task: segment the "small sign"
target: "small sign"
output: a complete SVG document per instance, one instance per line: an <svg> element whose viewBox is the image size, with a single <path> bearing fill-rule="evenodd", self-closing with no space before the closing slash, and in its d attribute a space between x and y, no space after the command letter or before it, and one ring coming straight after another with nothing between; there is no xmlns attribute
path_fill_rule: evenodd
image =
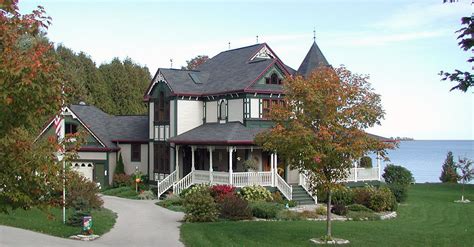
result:
<svg viewBox="0 0 474 247"><path fill-rule="evenodd" d="M84 216L83 219L83 232L90 232L93 224L92 217L93 216Z"/></svg>

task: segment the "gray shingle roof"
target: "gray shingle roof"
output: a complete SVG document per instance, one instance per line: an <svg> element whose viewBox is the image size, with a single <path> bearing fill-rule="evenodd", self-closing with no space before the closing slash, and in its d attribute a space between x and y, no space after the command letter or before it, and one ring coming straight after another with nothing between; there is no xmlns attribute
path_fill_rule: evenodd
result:
<svg viewBox="0 0 474 247"><path fill-rule="evenodd" d="M303 61L298 69L297 74L307 77L311 74L312 71L318 67L326 66L330 66L328 62L321 51L315 41L312 45L311 47Z"/></svg>
<svg viewBox="0 0 474 247"><path fill-rule="evenodd" d="M243 144L252 144L256 135L261 132L265 130L265 128L255 128L245 127L242 123L238 122L230 122L225 124L213 123L208 123L204 124L175 137L169 139L170 143L185 144L236 144L234 145Z"/></svg>
<svg viewBox="0 0 474 247"><path fill-rule="evenodd" d="M148 141L148 115L128 116L115 116L107 114L95 106L89 105L71 105L70 108L85 125L109 148L115 148L117 147L113 140L142 141Z"/></svg>

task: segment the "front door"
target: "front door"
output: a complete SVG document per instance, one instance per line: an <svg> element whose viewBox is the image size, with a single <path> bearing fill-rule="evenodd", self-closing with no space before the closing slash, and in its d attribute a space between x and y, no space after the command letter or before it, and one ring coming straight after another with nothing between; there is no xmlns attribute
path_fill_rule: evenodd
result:
<svg viewBox="0 0 474 247"><path fill-rule="evenodd" d="M101 163L96 163L94 166L93 181L97 183L100 183L100 185L102 188L107 186L107 184L105 180L105 164Z"/></svg>
<svg viewBox="0 0 474 247"><path fill-rule="evenodd" d="M271 171L271 156L270 154L266 152L262 152L262 165L263 171Z"/></svg>
<svg viewBox="0 0 474 247"><path fill-rule="evenodd" d="M192 152L191 147L187 146L183 148L182 156L183 155L182 159L183 163L183 177L190 173L192 164Z"/></svg>

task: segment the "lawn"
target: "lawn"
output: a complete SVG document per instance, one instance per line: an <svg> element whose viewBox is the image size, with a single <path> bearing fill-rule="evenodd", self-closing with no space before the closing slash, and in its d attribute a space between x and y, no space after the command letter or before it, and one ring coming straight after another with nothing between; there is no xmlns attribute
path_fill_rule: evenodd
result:
<svg viewBox="0 0 474 247"><path fill-rule="evenodd" d="M105 195L121 197L121 198L134 199L139 199L138 195L140 194L136 192L136 191L129 186L122 186L124 187L110 188L104 189L101 193Z"/></svg>
<svg viewBox="0 0 474 247"><path fill-rule="evenodd" d="M453 203L460 198L461 185L427 184L416 184L410 188L409 195L407 202L399 206L397 219L381 221L368 221L334 222L333 236L351 240L351 246L474 246L474 202L466 204ZM300 221L258 222L231 222L227 221L214 223L186 223L181 226L181 239L188 246L310 246L309 239L325 235L325 222ZM474 185L469 185L466 189L467 198L474 201Z"/></svg>
<svg viewBox="0 0 474 247"><path fill-rule="evenodd" d="M46 212L45 212L35 208L28 210L18 209L10 212L9 214L0 213L0 224L40 232L47 234L66 238L72 235L81 233L82 228L62 224L62 209L58 208L53 208L48 211L55 217L51 219ZM101 235L109 231L114 225L116 221L116 214L110 210L104 208L102 209L92 211L93 223L93 229L95 234ZM67 210L67 216L73 212L69 210Z"/></svg>

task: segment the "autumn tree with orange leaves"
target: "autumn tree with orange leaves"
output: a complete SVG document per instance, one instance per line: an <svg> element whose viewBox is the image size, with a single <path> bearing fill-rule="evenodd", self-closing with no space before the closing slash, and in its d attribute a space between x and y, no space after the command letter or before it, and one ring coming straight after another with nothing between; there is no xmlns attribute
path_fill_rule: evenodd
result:
<svg viewBox="0 0 474 247"><path fill-rule="evenodd" d="M0 0L0 211L6 211L12 208L22 208L26 209L35 206L50 205L57 200L55 191L60 190L61 183L60 168L52 154L56 149L57 145L54 139L34 141L39 132L40 122L45 120L45 116L53 116L60 107L61 98L61 84L56 75L56 62L52 49L52 45L43 36L50 23L50 18L46 16L43 8L39 7L30 14L23 15L19 13L17 0Z"/></svg>
<svg viewBox="0 0 474 247"><path fill-rule="evenodd" d="M328 197L327 206L327 231L324 239L331 239L331 212L330 208L332 192L348 176L354 160L371 151L379 151L384 155L386 149L392 146L368 136L364 130L375 125L379 125L384 116L380 96L373 92L367 76L354 74L344 67L336 68L325 67L317 69L306 79L300 76L288 78L284 81L285 98L284 103L272 107L269 115L275 124L273 128L258 135L256 141L264 150L278 153L292 169L297 169L309 177L314 191L317 188L326 192Z"/></svg>

